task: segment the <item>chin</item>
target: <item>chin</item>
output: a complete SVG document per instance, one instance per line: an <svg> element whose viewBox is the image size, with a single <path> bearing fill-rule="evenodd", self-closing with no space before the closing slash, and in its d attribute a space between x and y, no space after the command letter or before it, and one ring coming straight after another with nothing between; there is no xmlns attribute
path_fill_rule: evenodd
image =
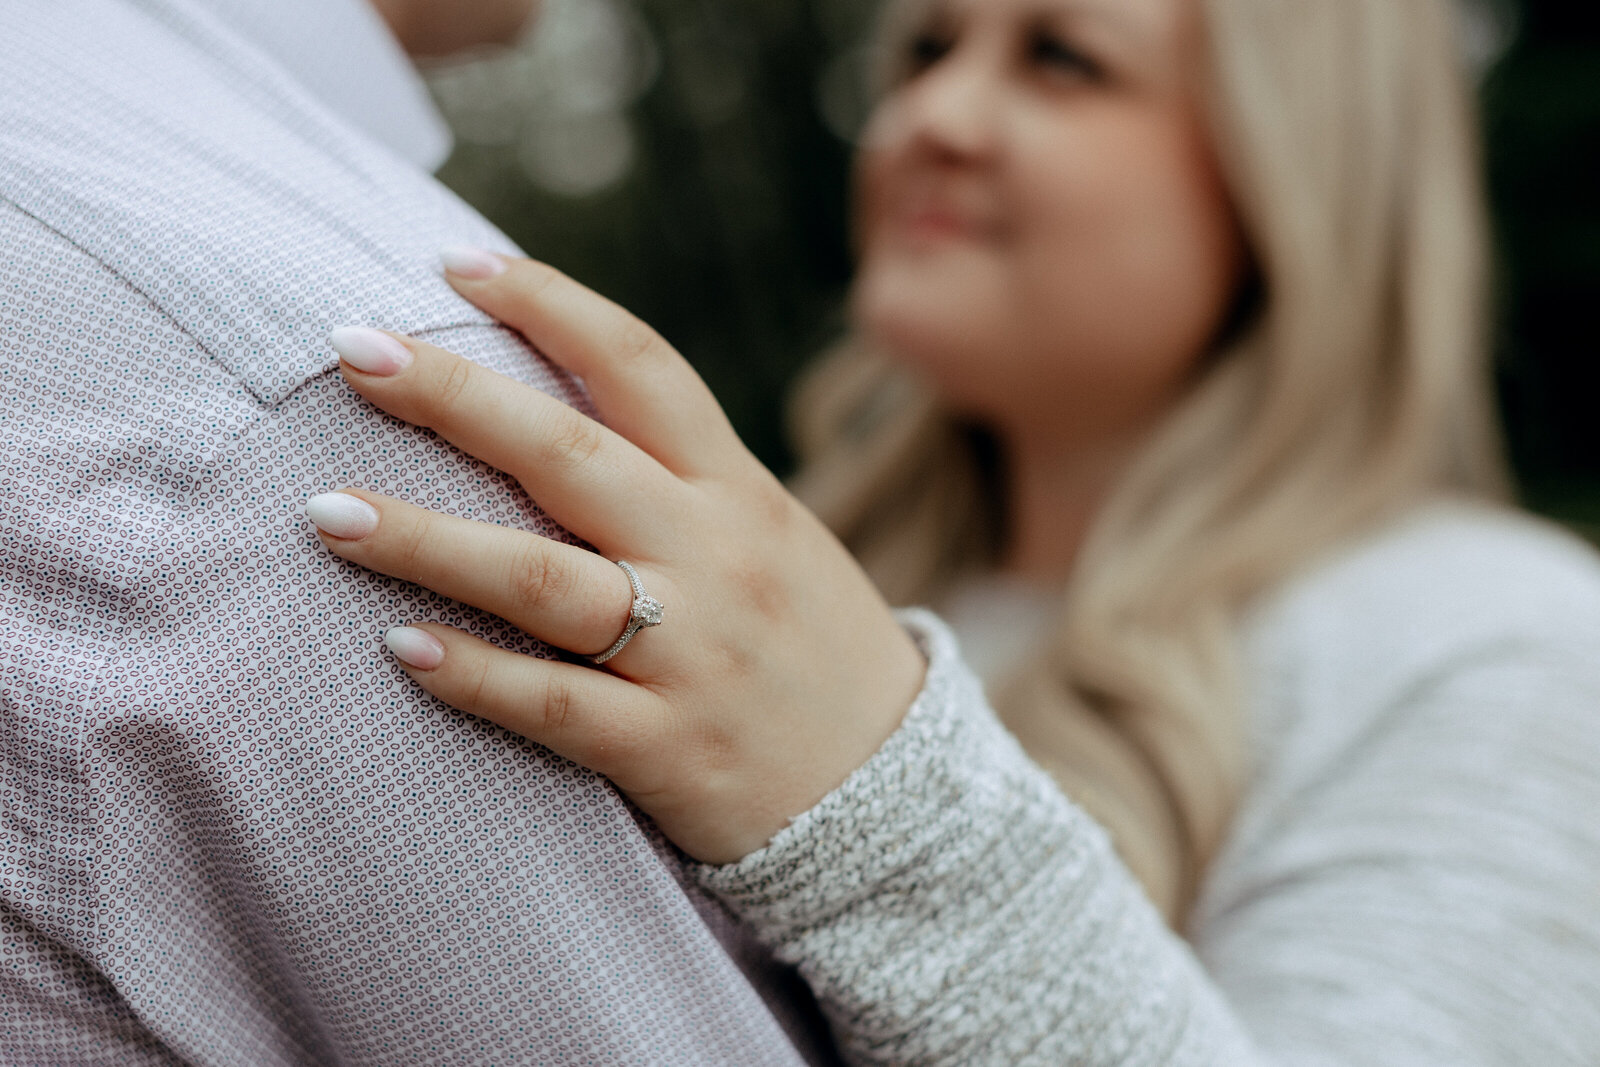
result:
<svg viewBox="0 0 1600 1067"><path fill-rule="evenodd" d="M952 321L948 313L940 314L934 309L906 305L858 304L853 319L859 335L869 347L933 390L951 410L963 413L970 407L975 383L967 380L981 365L980 358L969 350L967 332L961 323Z"/></svg>
<svg viewBox="0 0 1600 1067"><path fill-rule="evenodd" d="M984 312L973 305L973 287L946 284L947 279L930 278L920 272L897 270L864 270L858 279L851 301L851 317L857 329L868 342L899 362L916 367L953 361L966 362L961 353L971 348L976 338L986 332L978 326Z"/></svg>

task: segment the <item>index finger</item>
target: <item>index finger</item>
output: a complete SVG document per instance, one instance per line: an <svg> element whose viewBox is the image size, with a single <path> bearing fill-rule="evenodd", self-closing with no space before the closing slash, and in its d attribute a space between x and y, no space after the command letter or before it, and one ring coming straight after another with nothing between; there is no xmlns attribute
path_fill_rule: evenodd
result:
<svg viewBox="0 0 1600 1067"><path fill-rule="evenodd" d="M620 306L550 266L532 260L501 257L475 250L455 249L446 252L447 279L462 295L496 318L521 332L553 361L583 379L604 421L674 471L687 476L715 472L745 449L709 388L685 359L653 329Z"/></svg>
<svg viewBox="0 0 1600 1067"><path fill-rule="evenodd" d="M682 485L670 471L613 431L552 396L430 344L399 335L361 328L336 330L329 340L344 360L341 367L352 387L380 408L408 422L432 429L456 447L513 476L555 522L606 553L653 554L678 514Z"/></svg>

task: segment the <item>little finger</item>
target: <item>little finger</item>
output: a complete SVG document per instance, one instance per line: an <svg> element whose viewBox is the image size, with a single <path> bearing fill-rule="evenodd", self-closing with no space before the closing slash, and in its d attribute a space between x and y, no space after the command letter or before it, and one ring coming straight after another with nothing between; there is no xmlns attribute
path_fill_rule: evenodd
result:
<svg viewBox="0 0 1600 1067"><path fill-rule="evenodd" d="M495 723L607 777L625 791L655 786L655 759L665 738L662 700L646 689L604 672L509 652L475 637L436 623L390 629L384 640L406 670L426 691L453 707Z"/></svg>

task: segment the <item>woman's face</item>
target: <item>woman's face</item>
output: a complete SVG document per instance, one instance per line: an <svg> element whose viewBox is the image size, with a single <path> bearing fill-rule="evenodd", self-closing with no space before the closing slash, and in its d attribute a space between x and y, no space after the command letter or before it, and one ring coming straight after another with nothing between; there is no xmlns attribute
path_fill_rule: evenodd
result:
<svg viewBox="0 0 1600 1067"><path fill-rule="evenodd" d="M930 4L901 56L906 76L869 123L858 167L858 234L862 257L854 298L855 319L869 338L931 379L954 409L1021 433L1061 433L1085 440L1134 431L1167 409L1189 371L1212 345L1238 293L1247 255L1210 146L1198 98L1201 30L1196 0L945 0Z"/></svg>
<svg viewBox="0 0 1600 1067"><path fill-rule="evenodd" d="M374 6L409 55L421 59L446 57L472 48L497 44L512 44L536 16L542 0L371 0Z"/></svg>

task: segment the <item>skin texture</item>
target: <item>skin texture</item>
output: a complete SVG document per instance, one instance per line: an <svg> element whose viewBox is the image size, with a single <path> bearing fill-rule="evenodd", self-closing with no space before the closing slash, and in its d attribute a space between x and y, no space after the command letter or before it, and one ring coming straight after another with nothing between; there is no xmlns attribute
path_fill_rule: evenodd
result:
<svg viewBox="0 0 1600 1067"><path fill-rule="evenodd" d="M554 645L591 655L611 645L628 617L632 589L612 558L632 561L668 615L602 669L523 658L427 622L390 643L422 687L462 710L491 719L609 777L693 857L730 863L757 849L866 762L901 722L924 679L923 657L846 551L744 448L700 379L658 335L620 309L543 265L453 250L451 284L586 382L606 425L436 348L411 341L374 364L346 347L345 378L371 402L515 476L558 522L600 550L598 556L518 531L467 524L354 489L377 513L361 530L323 530L323 542L342 557L491 611ZM1200 30L1191 0L957 0L933 9L913 47L913 70L873 121L860 172L863 265L854 307L865 330L934 383L952 405L993 425L1006 450L1014 512L1009 568L1036 581L1062 580L1088 517L1133 450L1170 408L1228 314L1247 259L1194 103Z"/></svg>
<svg viewBox="0 0 1600 1067"><path fill-rule="evenodd" d="M1010 467L1013 496L1011 567L1027 577L1061 581L1070 567L1076 536L1129 457L1178 397L1230 311L1247 263L1242 238L1214 157L1197 95L1203 29L1194 0L952 0L929 5L902 57L906 74L869 123L858 167L858 238L862 255L853 304L858 326L881 348L931 381L952 409L994 427Z"/></svg>
<svg viewBox="0 0 1600 1067"><path fill-rule="evenodd" d="M681 357L639 320L544 265L518 260L494 278L450 278L465 297L523 333L547 355L585 380L606 426L539 392L428 345L399 337L412 359L386 360L379 375L341 364L349 384L386 412L434 430L451 443L514 476L557 522L598 548L600 556L527 533L439 516L375 494L349 491L375 508L378 521L322 539L339 556L493 612L552 644L592 655L606 649L619 635L633 599L627 577L609 559L627 559L667 610L664 625L643 632L602 670L512 654L440 625L423 624L441 648L407 668L424 688L460 709L488 718L610 778L687 853L707 862L732 862L758 849L867 761L899 724L923 684L924 658L846 550L742 445L704 384Z"/></svg>
<svg viewBox="0 0 1600 1067"><path fill-rule="evenodd" d="M479 47L513 42L536 17L540 0L370 0L380 15L388 24L407 53L418 59L439 58Z"/></svg>

